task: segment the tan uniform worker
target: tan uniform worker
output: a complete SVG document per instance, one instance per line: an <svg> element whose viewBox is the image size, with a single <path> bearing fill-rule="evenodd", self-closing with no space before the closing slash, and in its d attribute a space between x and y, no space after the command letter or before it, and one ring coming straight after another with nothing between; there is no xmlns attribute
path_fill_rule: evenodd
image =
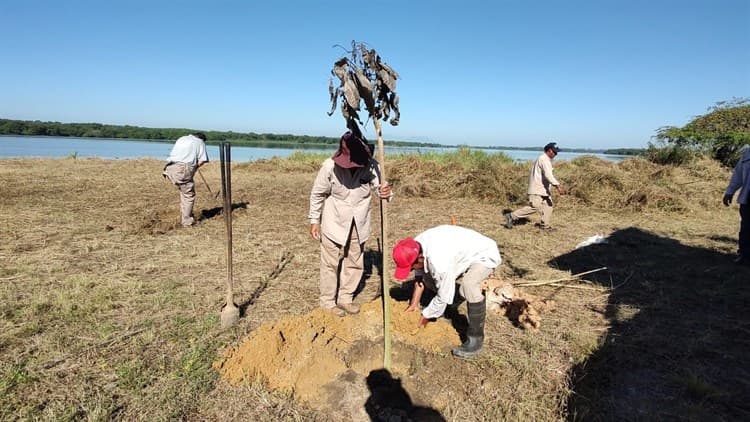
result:
<svg viewBox="0 0 750 422"><path fill-rule="evenodd" d="M199 167L209 161L207 154L205 143L206 137L204 133L196 133L180 137L173 146L162 175L172 182L179 189L180 195L180 201L181 223L184 228L196 224L192 214L196 194L195 192L194 175Z"/></svg>
<svg viewBox="0 0 750 422"><path fill-rule="evenodd" d="M364 267L363 245L370 236L370 200L372 191L378 191L380 198L391 200L391 187L385 182L381 183L379 164L372 157L372 151L367 143L359 136L348 130L341 138L339 148L332 158L326 159L319 171L311 191L309 215L311 237L321 242L320 285L320 306L335 315L344 317L345 313L355 314L359 312L359 306L353 304L353 294L362 278Z"/></svg>
<svg viewBox="0 0 750 422"><path fill-rule="evenodd" d="M529 198L529 205L510 213L504 214L505 222L505 228L512 229L515 221L522 218L527 218L538 213L541 217L540 229L551 229L551 219L553 208L553 202L551 198L550 185L555 187L560 195L565 194L564 190L553 174L552 160L557 155L560 150L555 143L549 143L544 148L544 152L537 159L532 167L529 178L528 194Z"/></svg>

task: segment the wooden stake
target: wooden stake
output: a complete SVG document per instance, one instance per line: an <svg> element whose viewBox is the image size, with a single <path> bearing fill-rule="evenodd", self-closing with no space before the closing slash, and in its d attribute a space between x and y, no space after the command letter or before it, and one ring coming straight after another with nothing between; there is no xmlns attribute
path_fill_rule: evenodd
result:
<svg viewBox="0 0 750 422"><path fill-rule="evenodd" d="M381 219L382 256L382 274L381 272L384 324L384 361L383 365L385 369L390 371L391 365L391 322L390 299L389 283L388 278L390 274L387 231L388 231L387 206L387 201L379 197ZM380 180L383 184L386 180L384 146L381 127L379 119L373 116L373 121L376 131L378 139L378 161L380 165Z"/></svg>

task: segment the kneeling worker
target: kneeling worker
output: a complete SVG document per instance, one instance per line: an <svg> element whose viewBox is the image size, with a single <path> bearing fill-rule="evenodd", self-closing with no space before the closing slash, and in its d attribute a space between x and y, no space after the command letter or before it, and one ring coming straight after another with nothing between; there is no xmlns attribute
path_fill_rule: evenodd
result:
<svg viewBox="0 0 750 422"><path fill-rule="evenodd" d="M442 225L427 230L415 237L401 240L393 249L393 256L396 266L394 277L398 280L405 280L411 271L415 269L415 285L413 294L407 311L417 311L425 286L437 294L421 312L420 326L425 326L430 320L442 316L447 306L453 302L457 283L460 285L458 292L467 300L468 318L467 340L460 346L452 350L454 355L464 358L478 354L483 345L486 310L486 300L480 285L502 261L495 241L470 229L452 225Z"/></svg>

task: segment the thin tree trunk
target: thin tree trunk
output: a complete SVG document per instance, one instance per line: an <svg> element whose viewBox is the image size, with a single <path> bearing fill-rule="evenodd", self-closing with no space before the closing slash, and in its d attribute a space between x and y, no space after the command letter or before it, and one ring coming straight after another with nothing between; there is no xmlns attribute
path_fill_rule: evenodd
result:
<svg viewBox="0 0 750 422"><path fill-rule="evenodd" d="M390 371L391 365L391 322L390 299L389 283L388 278L390 274L389 263L389 251L387 234L388 230L387 207L387 200L380 199L381 228L382 248L382 273L381 271L382 285L383 310L384 320L384 361L383 365L385 369ZM384 150L381 126L378 118L373 118L373 122L378 136L378 160L380 165L381 177L381 183L386 181Z"/></svg>

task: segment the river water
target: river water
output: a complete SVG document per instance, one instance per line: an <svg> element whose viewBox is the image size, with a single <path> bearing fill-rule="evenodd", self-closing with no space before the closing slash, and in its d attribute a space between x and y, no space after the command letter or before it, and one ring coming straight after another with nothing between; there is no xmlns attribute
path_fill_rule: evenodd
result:
<svg viewBox="0 0 750 422"><path fill-rule="evenodd" d="M121 159L144 158L167 159L174 142L157 142L91 138L53 137L0 136L0 158L59 157L96 157L108 159ZM232 146L232 161L244 162L275 157L286 157L298 151L312 153L332 154L336 148L320 149L262 148ZM503 152L515 160L521 161L534 160L542 151L487 149L477 147L472 149L484 151L489 154ZM452 152L457 149L451 147L439 148L422 148L388 147L386 151L390 154L419 154L439 152ZM556 160L568 160L585 154L561 151ZM587 154L611 161L621 161L625 156L601 154ZM219 155L218 146L207 145L209 159L216 160Z"/></svg>

